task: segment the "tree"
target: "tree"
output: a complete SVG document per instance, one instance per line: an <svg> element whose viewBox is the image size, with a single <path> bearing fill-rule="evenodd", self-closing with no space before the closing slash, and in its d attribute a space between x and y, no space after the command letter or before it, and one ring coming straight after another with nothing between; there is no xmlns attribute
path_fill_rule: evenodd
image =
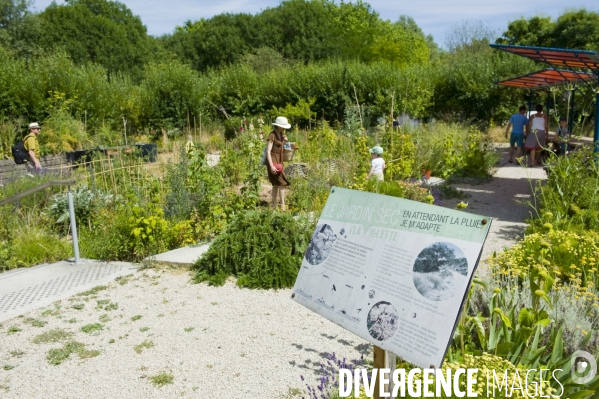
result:
<svg viewBox="0 0 599 399"><path fill-rule="evenodd" d="M200 71L235 63L254 47L255 36L261 32L256 27L254 17L248 14L221 14L207 20L201 20L194 23L187 22L185 26L176 30L172 36L166 36L161 39L166 46L171 49L183 61L191 64L193 68Z"/></svg>
<svg viewBox="0 0 599 399"><path fill-rule="evenodd" d="M415 261L413 270L416 272L423 273L437 272L444 268L446 264L450 264L456 260L455 254L453 250L443 243L438 242L425 248L420 253Z"/></svg>
<svg viewBox="0 0 599 399"><path fill-rule="evenodd" d="M30 48L27 45L29 35L32 29L35 30L35 21L29 9L33 0L0 0L0 42L8 49L15 50L20 53Z"/></svg>
<svg viewBox="0 0 599 399"><path fill-rule="evenodd" d="M337 6L328 0L317 0L313 1L301 0L285 0L278 7L268 8L256 16L257 26L262 32L259 38L263 44L276 50L288 59L297 59L305 62L330 58L336 56L335 50L337 46L336 39L332 30L334 17Z"/></svg>
<svg viewBox="0 0 599 399"><path fill-rule="evenodd" d="M534 16L528 19L521 18L509 23L508 29L497 41L497 43L550 47L580 49L599 50L599 13L582 9L565 12L554 21L549 17Z"/></svg>
<svg viewBox="0 0 599 399"><path fill-rule="evenodd" d="M405 30L423 38L426 42L428 49L430 61L437 61L441 55L441 51L438 46L434 41L433 35L427 35L425 36L422 30L417 24L413 18L405 15L401 15L396 23L397 24L402 26Z"/></svg>
<svg viewBox="0 0 599 399"><path fill-rule="evenodd" d="M37 40L40 46L49 50L56 48L64 48L75 63L82 64L90 62L97 63L105 67L109 73L118 72L126 72L136 75L140 74L144 64L152 58L152 42L148 35L145 27L139 17L133 15L131 11L123 4L115 1L103 0L68 0L66 5L52 4L39 14L40 24L40 33Z"/></svg>
<svg viewBox="0 0 599 399"><path fill-rule="evenodd" d="M552 47L594 50L599 50L599 14L594 12L582 9L575 11L570 11L566 12L557 19L552 34Z"/></svg>
<svg viewBox="0 0 599 399"><path fill-rule="evenodd" d="M555 26L550 17L535 16L527 20L523 18L518 19L509 23L507 31L503 33L503 37L497 40L498 43L534 46L542 46L547 47L552 45L552 36Z"/></svg>

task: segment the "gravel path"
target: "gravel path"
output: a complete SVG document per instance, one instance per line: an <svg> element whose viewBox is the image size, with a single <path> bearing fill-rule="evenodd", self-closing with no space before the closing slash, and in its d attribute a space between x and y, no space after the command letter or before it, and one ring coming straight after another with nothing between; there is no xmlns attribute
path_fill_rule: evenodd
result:
<svg viewBox="0 0 599 399"><path fill-rule="evenodd" d="M352 359L372 355L370 344L302 307L289 299L290 290L268 291L240 289L230 282L223 287L190 284L188 272L156 270L137 271L133 276L110 283L106 289L70 298L3 323L0 329L0 398L94 398L236 398L259 399L302 397L305 386L299 375L304 375L308 381L315 381L320 362L331 352ZM523 232L532 207L516 202L531 200L531 183L546 177L542 168L527 169L507 163L506 149L502 149L503 158L494 179L486 184L474 186L463 184L453 186L469 194L467 211L495 218L483 250L483 258L512 244ZM447 200L442 206L453 208L461 200Z"/></svg>
<svg viewBox="0 0 599 399"><path fill-rule="evenodd" d="M522 236L527 225L524 221L531 216L534 210L527 202L535 202L532 195L533 187L540 181L546 179L546 172L539 166L531 168L522 167L518 164L508 163L509 155L507 148L499 148L498 150L502 157L492 180L488 183L479 185L459 184L452 185L453 187L471 196L462 201L469 203L464 212L494 217L491 228L483 249L481 260L486 259L493 254L513 245ZM442 206L450 208L454 208L461 200L457 199L445 200ZM483 264L481 264L480 272L485 270Z"/></svg>
<svg viewBox="0 0 599 399"><path fill-rule="evenodd" d="M148 270L135 273L131 278L111 283L107 289L87 296L76 296L3 323L0 333L0 398L94 398L300 398L305 387L299 376L305 375L308 381L316 381L315 372L326 355L331 352L352 359L371 353L371 345L290 300L290 290L268 291L240 289L230 282L223 287L210 287L204 284L189 284L189 273ZM64 348L69 339L85 344L84 349L74 353L60 365L51 365L47 357L52 349ZM173 375L172 385L156 386L151 378L162 373ZM40 335L57 329L54 342L40 343ZM82 327L99 323L103 329L84 333Z"/></svg>

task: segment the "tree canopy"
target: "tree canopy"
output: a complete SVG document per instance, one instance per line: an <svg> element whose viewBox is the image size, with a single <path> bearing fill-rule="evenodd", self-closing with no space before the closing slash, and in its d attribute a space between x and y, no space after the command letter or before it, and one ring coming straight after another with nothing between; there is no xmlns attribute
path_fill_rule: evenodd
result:
<svg viewBox="0 0 599 399"><path fill-rule="evenodd" d="M152 44L145 27L138 16L136 16L122 3L104 0L67 0L67 4L61 5L53 3L38 15L39 23L39 28L36 44L43 49L49 51L62 47L76 64L82 64L90 62L99 64L106 68L108 72L122 72L139 73L143 67L152 57L151 48Z"/></svg>
<svg viewBox="0 0 599 399"><path fill-rule="evenodd" d="M241 14L221 14L207 20L203 19L194 22L188 21L171 35L166 35L162 39L166 46L174 51L181 61L190 63L196 69L202 71L211 68L234 63L243 58L245 54L254 52L258 49L268 47L278 52L285 58L306 63L328 59L358 60L363 62L388 61L400 65L428 62L432 39L428 40L412 19L407 18L394 22L382 20L369 4L362 2L337 4L327 0L285 0L279 6L267 9L257 15Z"/></svg>
<svg viewBox="0 0 599 399"><path fill-rule="evenodd" d="M582 9L577 10L570 10L559 16L555 21L551 17L535 16L528 19L520 18L509 23L508 28L498 40L498 43L524 45L565 48L595 50L599 50L599 13Z"/></svg>

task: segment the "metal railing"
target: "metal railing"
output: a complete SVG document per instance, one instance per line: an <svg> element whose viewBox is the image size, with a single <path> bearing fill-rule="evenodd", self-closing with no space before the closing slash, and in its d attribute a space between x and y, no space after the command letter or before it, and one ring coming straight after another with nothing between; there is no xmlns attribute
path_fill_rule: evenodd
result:
<svg viewBox="0 0 599 399"><path fill-rule="evenodd" d="M68 186L68 191L67 195L72 236L75 261L75 264L81 264L79 252L78 239L75 216L73 198L70 188L70 186L76 183L74 180L57 180L55 181L49 181L42 184L0 201L0 206L1 206L17 202L21 199L40 191L53 186Z"/></svg>

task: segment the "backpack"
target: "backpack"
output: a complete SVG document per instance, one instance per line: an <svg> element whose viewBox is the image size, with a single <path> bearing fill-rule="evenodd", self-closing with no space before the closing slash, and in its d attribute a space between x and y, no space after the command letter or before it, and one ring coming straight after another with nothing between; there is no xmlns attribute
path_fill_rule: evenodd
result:
<svg viewBox="0 0 599 399"><path fill-rule="evenodd" d="M27 150L25 148L24 143L23 141L19 141L11 147L13 157L16 164L23 164L27 162L29 158L29 154Z"/></svg>
<svg viewBox="0 0 599 399"><path fill-rule="evenodd" d="M25 164L29 159L29 153L25 147L24 142L31 136L31 132L30 134L26 135L23 141L18 142L11 147L13 158L16 164Z"/></svg>

